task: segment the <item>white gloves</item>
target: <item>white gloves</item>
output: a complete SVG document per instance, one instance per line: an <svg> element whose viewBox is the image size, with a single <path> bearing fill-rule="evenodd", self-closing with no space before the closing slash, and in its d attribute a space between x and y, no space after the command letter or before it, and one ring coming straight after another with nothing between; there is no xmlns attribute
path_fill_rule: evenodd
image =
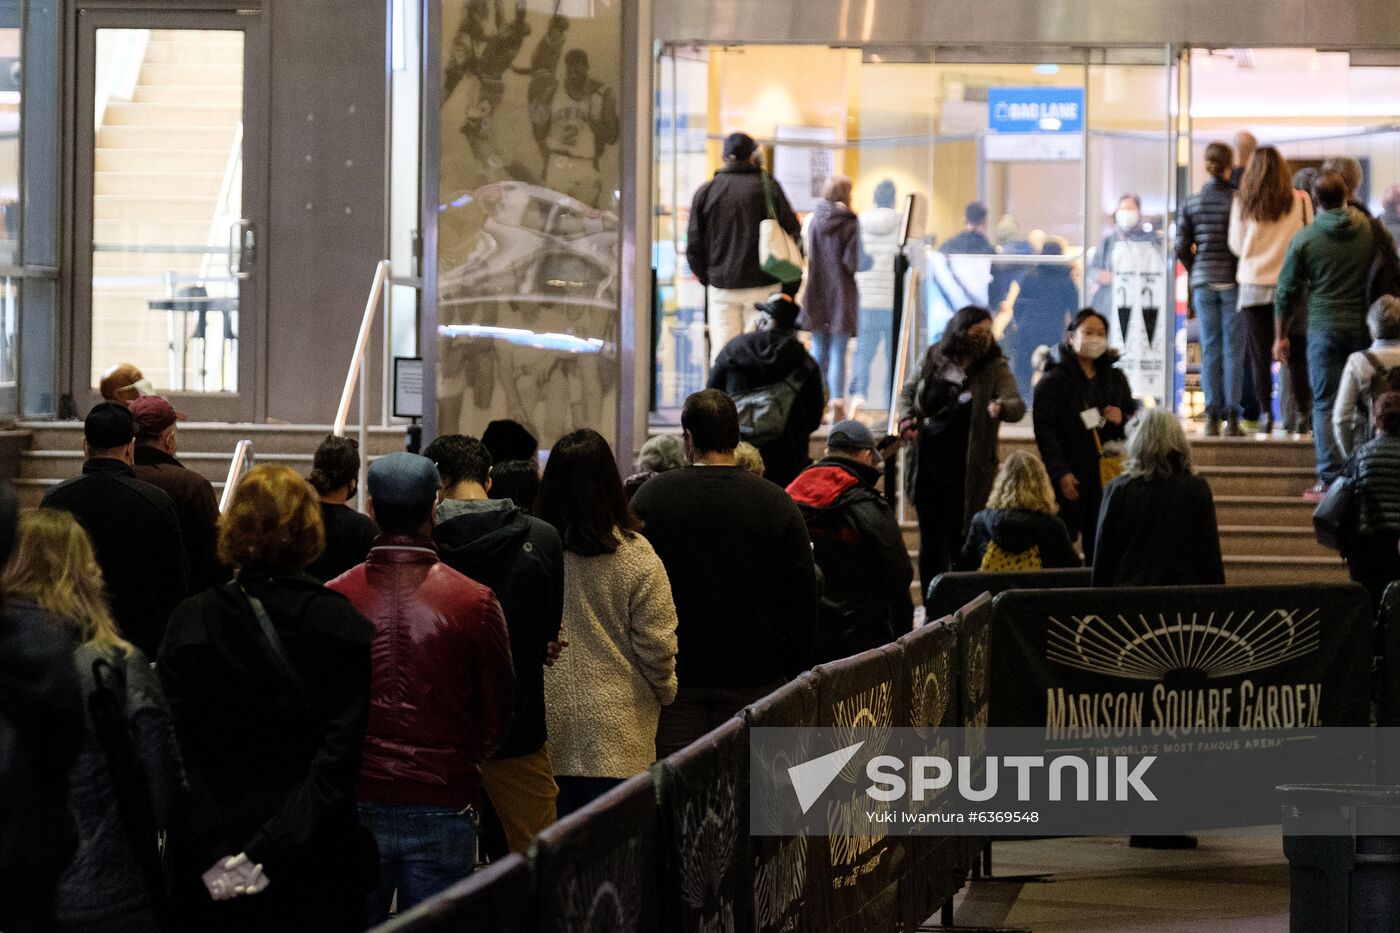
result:
<svg viewBox="0 0 1400 933"><path fill-rule="evenodd" d="M269 885L269 879L263 872L263 866L252 862L244 852L217 862L201 876L213 901L224 901L241 896L253 895L262 892Z"/></svg>

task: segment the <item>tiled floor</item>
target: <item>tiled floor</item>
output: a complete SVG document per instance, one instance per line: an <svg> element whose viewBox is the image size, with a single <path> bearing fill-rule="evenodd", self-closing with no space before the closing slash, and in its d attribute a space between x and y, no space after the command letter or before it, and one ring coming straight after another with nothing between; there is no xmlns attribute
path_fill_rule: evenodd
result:
<svg viewBox="0 0 1400 933"><path fill-rule="evenodd" d="M1252 836L1202 836L1196 850L1176 852L1128 848L1125 838L1085 838L995 842L993 880L973 882L958 900L955 918L959 927L986 927L1086 933L1271 933L1288 930L1288 869L1276 828L1271 833Z"/></svg>

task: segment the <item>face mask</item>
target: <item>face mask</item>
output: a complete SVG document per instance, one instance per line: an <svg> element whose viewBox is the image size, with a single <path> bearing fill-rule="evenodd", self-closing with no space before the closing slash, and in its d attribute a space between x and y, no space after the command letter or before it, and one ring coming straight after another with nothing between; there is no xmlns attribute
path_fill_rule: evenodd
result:
<svg viewBox="0 0 1400 933"><path fill-rule="evenodd" d="M1074 347L1077 354L1090 359L1098 359L1107 351L1107 339L1103 336L1079 334L1075 336Z"/></svg>
<svg viewBox="0 0 1400 933"><path fill-rule="evenodd" d="M984 355L990 349L992 342L991 336L986 334L968 334L966 338L966 345L970 356L974 358L979 358Z"/></svg>
<svg viewBox="0 0 1400 933"><path fill-rule="evenodd" d="M1141 220L1141 216L1138 211L1131 209L1120 209L1115 214L1115 220L1119 228L1125 230L1135 230L1140 226Z"/></svg>

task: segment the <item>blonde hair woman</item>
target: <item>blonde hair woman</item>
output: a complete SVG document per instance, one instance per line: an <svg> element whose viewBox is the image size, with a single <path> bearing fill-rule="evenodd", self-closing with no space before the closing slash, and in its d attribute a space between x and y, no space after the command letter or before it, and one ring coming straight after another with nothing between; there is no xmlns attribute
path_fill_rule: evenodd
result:
<svg viewBox="0 0 1400 933"><path fill-rule="evenodd" d="M1074 549L1067 528L1057 514L1058 508L1047 471L1037 456L1017 450L1007 457L995 476L986 508L974 514L958 567L967 570L1029 570L1081 566L1080 556Z"/></svg>
<svg viewBox="0 0 1400 933"><path fill-rule="evenodd" d="M166 828L183 788L183 773L164 695L146 657L121 637L108 607L102 575L89 536L70 513L40 508L21 517L16 551L5 569L2 583L7 599L39 608L76 643L74 659L85 700L100 686L111 689L122 706L140 772L130 783L144 789L152 820L136 830L149 835L149 852L139 853L133 848L111 768L86 701L83 705L85 722L82 750L70 773L70 798L81 841L60 880L56 900L58 929L157 929L157 918L166 914L167 900L159 884L153 891L141 866L156 864L156 831Z"/></svg>

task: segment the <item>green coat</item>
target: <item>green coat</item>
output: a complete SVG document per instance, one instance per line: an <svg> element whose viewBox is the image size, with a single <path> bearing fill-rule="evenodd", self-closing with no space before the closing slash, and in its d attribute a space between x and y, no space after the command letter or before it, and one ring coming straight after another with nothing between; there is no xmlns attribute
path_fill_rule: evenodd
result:
<svg viewBox="0 0 1400 933"><path fill-rule="evenodd" d="M1320 211L1315 221L1296 234L1290 244L1278 282L1275 298L1275 318L1281 321L1300 293L1307 291L1308 330L1339 332L1365 332L1368 278L1375 252L1375 227L1364 213L1352 206Z"/></svg>
<svg viewBox="0 0 1400 933"><path fill-rule="evenodd" d="M1026 404L1019 394L1015 379L1004 356L998 353L974 364L967 376L967 385L972 393L971 416L966 463L966 477L963 522L964 534L972 516L984 508L999 466L998 434L1001 422L1017 422L1026 414ZM899 401L900 418L925 418L919 400L923 393L924 380L921 374L930 368L935 347L930 346L919 371L921 375L903 388ZM918 444L910 450L905 487L910 500L917 505L915 492L918 472ZM1000 417L994 420L987 411L991 401L1001 401Z"/></svg>

